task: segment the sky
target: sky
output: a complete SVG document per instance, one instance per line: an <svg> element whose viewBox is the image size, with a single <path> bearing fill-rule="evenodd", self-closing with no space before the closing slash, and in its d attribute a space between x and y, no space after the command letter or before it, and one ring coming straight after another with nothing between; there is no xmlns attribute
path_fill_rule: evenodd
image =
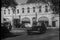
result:
<svg viewBox="0 0 60 40"><path fill-rule="evenodd" d="M16 1L18 4L25 3L28 1L26 0L16 0Z"/></svg>

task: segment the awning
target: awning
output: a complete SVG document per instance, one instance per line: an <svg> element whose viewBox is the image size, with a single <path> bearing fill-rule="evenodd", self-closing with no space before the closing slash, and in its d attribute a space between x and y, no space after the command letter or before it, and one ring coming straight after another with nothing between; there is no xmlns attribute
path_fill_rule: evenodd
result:
<svg viewBox="0 0 60 40"><path fill-rule="evenodd" d="M40 21L47 21L50 20L46 17L41 17L37 20Z"/></svg>
<svg viewBox="0 0 60 40"><path fill-rule="evenodd" d="M30 21L30 19L28 18L23 18L22 21Z"/></svg>

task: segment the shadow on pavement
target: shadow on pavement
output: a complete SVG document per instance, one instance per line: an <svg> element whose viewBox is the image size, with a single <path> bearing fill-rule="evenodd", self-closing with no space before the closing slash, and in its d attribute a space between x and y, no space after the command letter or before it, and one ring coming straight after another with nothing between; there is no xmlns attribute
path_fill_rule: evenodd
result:
<svg viewBox="0 0 60 40"><path fill-rule="evenodd" d="M11 37L22 36L20 35L15 35L11 33L7 33L9 34L1 35L1 39L3 39Z"/></svg>
<svg viewBox="0 0 60 40"><path fill-rule="evenodd" d="M31 33L33 34L29 34L32 35L42 35L46 33Z"/></svg>

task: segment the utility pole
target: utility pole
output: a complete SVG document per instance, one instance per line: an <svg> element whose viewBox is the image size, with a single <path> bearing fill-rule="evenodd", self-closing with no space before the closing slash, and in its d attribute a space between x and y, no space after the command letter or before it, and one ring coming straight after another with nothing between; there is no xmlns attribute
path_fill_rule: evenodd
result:
<svg viewBox="0 0 60 40"><path fill-rule="evenodd" d="M14 15L13 14L17 15L16 14L15 8L12 7L12 13L13 11L12 16L12 29L14 29L14 22L13 24L14 19Z"/></svg>
<svg viewBox="0 0 60 40"><path fill-rule="evenodd" d="M19 15L19 18L21 24L21 15Z"/></svg>
<svg viewBox="0 0 60 40"><path fill-rule="evenodd" d="M39 3L37 1L38 5L36 4L35 3L37 10L39 7ZM36 18L36 22L38 22L37 19L37 11L35 14ZM39 1L40 0L38 0L38 1Z"/></svg>
<svg viewBox="0 0 60 40"><path fill-rule="evenodd" d="M35 18L36 21L36 26L37 24L37 12L35 13L36 19Z"/></svg>
<svg viewBox="0 0 60 40"><path fill-rule="evenodd" d="M35 15L36 17L36 23L37 21L37 11Z"/></svg>

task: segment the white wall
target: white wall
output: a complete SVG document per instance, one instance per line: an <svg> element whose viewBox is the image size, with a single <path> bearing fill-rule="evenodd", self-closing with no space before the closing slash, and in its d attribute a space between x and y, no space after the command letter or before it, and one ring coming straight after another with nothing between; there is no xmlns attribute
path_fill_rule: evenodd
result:
<svg viewBox="0 0 60 40"><path fill-rule="evenodd" d="M47 13L51 13L52 12L50 6L49 5L45 4L41 4L41 2L39 5L37 4L28 4L20 5L16 6L16 15L22 15L29 14L33 14L34 13L35 15L36 12L39 13L39 10L38 6L40 5L41 7L42 5L41 11L43 12L40 12L41 14L44 13L44 14ZM47 5L48 7L48 12L45 12L45 6ZM30 13L27 12L27 8L30 7ZM24 11L26 12L22 13L22 8L26 9ZM35 12L33 12L33 7L36 7ZM19 14L17 13L17 9L19 9Z"/></svg>
<svg viewBox="0 0 60 40"><path fill-rule="evenodd" d="M56 27L59 28L59 16L57 16L56 19Z"/></svg>
<svg viewBox="0 0 60 40"><path fill-rule="evenodd" d="M2 20L0 21L4 22L3 18L5 18L7 22L8 21L12 21L12 18L13 12L11 7L5 8L6 7L2 7L1 10L2 19L1 17ZM6 10L6 14L4 14L4 10ZM10 11L10 15L8 10L8 8Z"/></svg>

